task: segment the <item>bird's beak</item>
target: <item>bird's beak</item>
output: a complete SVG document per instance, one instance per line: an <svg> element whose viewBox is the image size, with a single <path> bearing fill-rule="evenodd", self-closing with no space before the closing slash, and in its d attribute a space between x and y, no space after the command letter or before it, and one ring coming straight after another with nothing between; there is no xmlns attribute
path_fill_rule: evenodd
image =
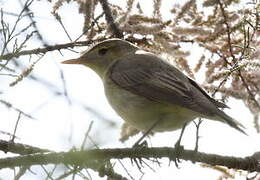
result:
<svg viewBox="0 0 260 180"><path fill-rule="evenodd" d="M67 60L60 62L63 64L83 64L83 59L79 57L80 58Z"/></svg>

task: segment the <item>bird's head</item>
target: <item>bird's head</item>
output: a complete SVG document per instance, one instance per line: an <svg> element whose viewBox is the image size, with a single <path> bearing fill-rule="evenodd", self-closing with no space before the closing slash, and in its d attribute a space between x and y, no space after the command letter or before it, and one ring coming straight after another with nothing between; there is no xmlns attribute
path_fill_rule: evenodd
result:
<svg viewBox="0 0 260 180"><path fill-rule="evenodd" d="M102 77L103 75L110 66L111 65L116 61L121 59L125 56L133 54L138 50L138 47L124 40L118 39L110 39L99 43L95 45L83 53L79 58L67 60L62 62L64 64L80 64L85 65L89 67L95 71L96 73Z"/></svg>

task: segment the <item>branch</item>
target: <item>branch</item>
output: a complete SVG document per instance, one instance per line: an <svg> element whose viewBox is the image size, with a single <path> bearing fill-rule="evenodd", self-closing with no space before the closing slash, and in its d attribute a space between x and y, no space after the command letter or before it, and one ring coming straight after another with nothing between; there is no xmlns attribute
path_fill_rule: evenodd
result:
<svg viewBox="0 0 260 180"><path fill-rule="evenodd" d="M30 154L39 153L52 152L51 150L43 149L39 148L24 144L19 143L15 143L11 141L8 141L0 140L0 150L6 153L9 152L22 155L26 155Z"/></svg>
<svg viewBox="0 0 260 180"><path fill-rule="evenodd" d="M229 51L233 61L234 64L235 62L235 58L232 47L231 42L231 32L230 27L227 20L228 19L226 14L222 3L221 0L218 0L218 4L219 4L222 15L224 19L224 23L226 27L228 41L227 41L228 43ZM228 64L228 61L227 62Z"/></svg>
<svg viewBox="0 0 260 180"><path fill-rule="evenodd" d="M28 50L21 51L16 53L11 53L5 54L1 56L0 55L0 60L8 60L12 58L17 57L24 55L29 55L36 54L47 53L49 51L59 50L63 49L72 48L76 46L86 46L91 44L95 42L105 40L105 38L101 38L103 39L92 40L84 41L73 42L69 43L61 44L50 46L48 46L44 48L40 48Z"/></svg>
<svg viewBox="0 0 260 180"><path fill-rule="evenodd" d="M47 149L43 149L36 147L24 144L19 143L15 143L12 141L8 141L0 140L0 150L6 153L9 152L22 155L26 155L24 156L19 156L16 158L27 157L25 156L34 158L34 155L37 153L46 153L46 155L42 154L44 158L47 154L48 158L47 156L47 160L45 157L46 163L49 157L51 160L51 154L50 156L48 155L52 153L57 154L61 154L59 153L53 153L55 152ZM110 178L116 180L126 180L128 179L115 172L110 168L103 165L103 163L101 167L100 163L92 162L92 164L89 164L89 168L90 168L98 172L99 172L99 174L104 176L105 175ZM7 165L3 162L5 161L4 159L0 159L0 167L2 164L2 168L6 168L3 166ZM74 169L68 174L74 173L81 170L77 169ZM15 157L13 163L16 164L16 163ZM27 162L31 161L29 160L26 158L25 158ZM35 163L39 165L43 163L38 162L40 163ZM63 175L64 177L65 175L66 177L67 173ZM74 163L70 163L68 164L72 164ZM23 167L27 167L29 166L25 166ZM12 166L15 167L16 165ZM8 159L10 158L5 158ZM53 162L48 162L51 163Z"/></svg>
<svg viewBox="0 0 260 180"><path fill-rule="evenodd" d="M177 156L176 154L178 154L178 158L195 162L199 162L206 163L212 165L217 165L224 166L229 168L240 169L250 171L256 171L260 172L260 160L259 153L255 153L254 155L243 158L234 157L228 156L224 156L213 154L208 154L200 152L195 152L191 150L184 150L180 153L181 154L177 153L175 148L162 147L160 148L150 148L143 147L139 148L126 148L104 149L98 149L81 151L69 152L58 152L41 153L26 155L15 157L4 158L0 159L0 168L11 168L19 166L45 165L48 164L60 164L60 163L73 165L80 166L84 165L90 168L93 167L97 167L97 161L102 164L104 160L132 158L133 159L138 158L136 159L147 158L145 159L154 158L164 158L166 157L173 161Z"/></svg>
<svg viewBox="0 0 260 180"><path fill-rule="evenodd" d="M102 7L105 14L105 17L110 29L111 29L112 33L118 38L123 38L123 34L122 33L117 26L114 21L110 8L109 8L107 0L99 0L100 3Z"/></svg>

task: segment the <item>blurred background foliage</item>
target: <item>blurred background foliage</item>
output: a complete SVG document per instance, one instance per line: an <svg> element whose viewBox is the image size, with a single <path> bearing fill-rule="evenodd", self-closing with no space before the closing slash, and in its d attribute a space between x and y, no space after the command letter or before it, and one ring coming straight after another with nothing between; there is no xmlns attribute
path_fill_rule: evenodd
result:
<svg viewBox="0 0 260 180"><path fill-rule="evenodd" d="M253 118L249 117L242 121L249 127L253 128L255 132L260 133L259 117L260 107L260 44L259 17L260 5L258 0L241 1L237 0L212 0L200 1L196 0L180 1L155 0L147 2L136 0L115 1L83 0L50 0L46 1L26 0L1 0L0 29L0 77L1 139L20 141L36 146L41 144L39 139L33 139L33 134L40 133L49 137L62 137L59 143L69 147L73 146L87 148L92 148L98 145L108 143L108 137L101 133L105 129L115 134L120 134L114 130L119 128L115 115L107 116L111 109L104 109L102 91L102 87L91 72L86 73L79 71L77 76L66 76L57 61L79 56L77 53L102 40L115 37L123 38L137 45L145 51L149 51L164 57L190 77L194 79L216 99L227 102L229 98L234 98L244 103L244 108L250 111ZM42 123L42 128L34 128L32 124L43 118L49 119L52 123L62 124L58 126ZM84 137L90 138L88 134L92 127L92 120L98 129L92 130L93 140L85 142ZM69 118L79 123L77 125L63 119L69 115L63 111L70 111ZM122 131L121 138L125 139L135 133ZM72 96L82 90L86 100ZM78 131L83 131L81 138L72 136ZM95 89L96 93L84 92L90 88ZM49 143L48 149L53 149L53 144ZM70 141L70 145L65 145L64 140ZM77 77L89 76L86 80ZM108 4L108 10L103 6ZM85 85L94 82L91 86ZM77 85L74 89L69 87ZM238 116L244 112L238 112ZM25 131L31 131L27 135ZM108 18L109 13L112 18Z"/></svg>

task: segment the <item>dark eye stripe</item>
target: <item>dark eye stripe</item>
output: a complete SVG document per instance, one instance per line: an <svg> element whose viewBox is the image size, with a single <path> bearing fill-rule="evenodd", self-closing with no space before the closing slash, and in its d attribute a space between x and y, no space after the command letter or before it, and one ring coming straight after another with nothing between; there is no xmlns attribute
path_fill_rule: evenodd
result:
<svg viewBox="0 0 260 180"><path fill-rule="evenodd" d="M101 55L105 55L107 53L108 49L106 48L102 48L98 50L98 54Z"/></svg>

